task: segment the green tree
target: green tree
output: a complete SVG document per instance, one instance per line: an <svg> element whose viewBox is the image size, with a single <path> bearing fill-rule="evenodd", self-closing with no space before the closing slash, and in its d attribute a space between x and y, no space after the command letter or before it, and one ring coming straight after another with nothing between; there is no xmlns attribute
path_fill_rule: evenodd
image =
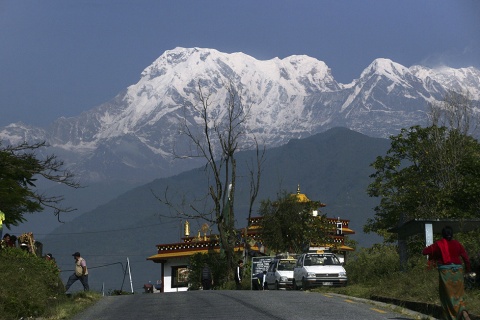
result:
<svg viewBox="0 0 480 320"><path fill-rule="evenodd" d="M74 179L73 174L69 171L62 168L64 163L58 160L55 155L48 155L42 159L35 153L47 145L44 141L39 143L31 144L24 143L14 146L8 146L0 149L0 210L4 212L6 220L4 222L7 227L10 225L17 225L22 222L26 221L24 214L38 212L47 208L54 209L54 214L59 217L60 213L75 210L61 206L63 196L50 196L38 190L36 186L37 179L44 179L52 182L64 184L70 187L78 188L79 184Z"/></svg>
<svg viewBox="0 0 480 320"><path fill-rule="evenodd" d="M380 203L375 209L375 215L373 219L369 219L364 227L365 232L375 232L383 236L387 242L395 240L394 235L387 233L388 229L402 222L415 218L448 218L457 219L478 217L480 206L480 146L477 140L466 134L464 128L433 125L425 128L415 126L408 129L403 129L399 135L391 137L391 148L387 151L387 155L376 159L371 166L377 171L370 176L374 180L368 187L368 194L373 197L380 197Z"/></svg>
<svg viewBox="0 0 480 320"><path fill-rule="evenodd" d="M188 276L189 290L198 290L202 285L201 278L204 265L207 264L212 272L213 282L212 288L215 289L221 288L227 282L228 276L228 270L225 259L218 253L212 252L210 253L197 253L191 256L189 260L189 271Z"/></svg>
<svg viewBox="0 0 480 320"><path fill-rule="evenodd" d="M276 201L266 200L262 201L259 211L262 217L261 223L261 238L266 246L275 253L286 252L303 252L312 244L322 245L330 242L329 234L334 231L335 226L328 224L325 215L319 215L315 216L311 213L320 207L319 201L312 201L302 202L298 200L295 194L288 194L284 192Z"/></svg>

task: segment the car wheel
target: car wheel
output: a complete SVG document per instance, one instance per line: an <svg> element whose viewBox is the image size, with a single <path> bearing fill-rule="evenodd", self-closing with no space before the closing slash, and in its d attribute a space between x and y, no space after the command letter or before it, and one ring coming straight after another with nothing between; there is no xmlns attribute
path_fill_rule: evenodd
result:
<svg viewBox="0 0 480 320"><path fill-rule="evenodd" d="M274 289L277 290L279 290L279 285L277 280L274 285Z"/></svg>
<svg viewBox="0 0 480 320"><path fill-rule="evenodd" d="M308 285L306 280L304 279L306 278L302 278L302 287L304 291L307 290L308 290Z"/></svg>

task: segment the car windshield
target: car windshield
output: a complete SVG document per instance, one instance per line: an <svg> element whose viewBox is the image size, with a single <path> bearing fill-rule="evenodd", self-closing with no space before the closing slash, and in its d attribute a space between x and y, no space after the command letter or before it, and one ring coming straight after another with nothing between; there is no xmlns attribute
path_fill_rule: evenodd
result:
<svg viewBox="0 0 480 320"><path fill-rule="evenodd" d="M305 265L341 265L341 263L337 257L333 255L311 254L313 255L307 255L305 258Z"/></svg>
<svg viewBox="0 0 480 320"><path fill-rule="evenodd" d="M278 270L281 271L293 271L296 262L294 260L292 261L280 261L278 266Z"/></svg>

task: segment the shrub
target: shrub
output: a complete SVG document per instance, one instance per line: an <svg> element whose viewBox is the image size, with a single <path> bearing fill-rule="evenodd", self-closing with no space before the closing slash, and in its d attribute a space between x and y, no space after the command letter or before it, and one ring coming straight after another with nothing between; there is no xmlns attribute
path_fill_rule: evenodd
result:
<svg viewBox="0 0 480 320"><path fill-rule="evenodd" d="M36 317L43 316L58 304L66 299L64 292L64 286L59 276L59 271L55 264L17 248L5 248L0 251L0 319L18 319L22 317Z"/></svg>
<svg viewBox="0 0 480 320"><path fill-rule="evenodd" d="M369 285L370 284L375 285L378 281L378 280L386 277L400 270L399 257L395 246L391 245L381 245L377 244L370 248L362 248L352 254L347 261L346 266L345 266L350 284L360 283Z"/></svg>
<svg viewBox="0 0 480 320"><path fill-rule="evenodd" d="M204 264L206 263L211 270L213 278L213 289L218 289L227 282L228 276L226 272L227 268L226 263L226 259L222 258L220 254L216 253L210 253L206 254L198 253L191 256L189 262L189 275L188 273L189 290L197 290L201 288L201 276Z"/></svg>

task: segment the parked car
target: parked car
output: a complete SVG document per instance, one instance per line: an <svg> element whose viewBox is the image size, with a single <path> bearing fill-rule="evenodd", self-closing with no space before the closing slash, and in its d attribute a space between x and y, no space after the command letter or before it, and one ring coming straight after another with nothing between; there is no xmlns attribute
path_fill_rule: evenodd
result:
<svg viewBox="0 0 480 320"><path fill-rule="evenodd" d="M293 273L294 277L293 282L293 288L296 290L302 288L306 290L311 287L320 286L347 286L347 276L346 272L337 256L332 253L305 253L298 257Z"/></svg>
<svg viewBox="0 0 480 320"><path fill-rule="evenodd" d="M269 265L266 276L266 280L268 289L273 289L277 290L281 288L289 289L293 289L293 271L296 264L296 260L292 258L275 258Z"/></svg>

